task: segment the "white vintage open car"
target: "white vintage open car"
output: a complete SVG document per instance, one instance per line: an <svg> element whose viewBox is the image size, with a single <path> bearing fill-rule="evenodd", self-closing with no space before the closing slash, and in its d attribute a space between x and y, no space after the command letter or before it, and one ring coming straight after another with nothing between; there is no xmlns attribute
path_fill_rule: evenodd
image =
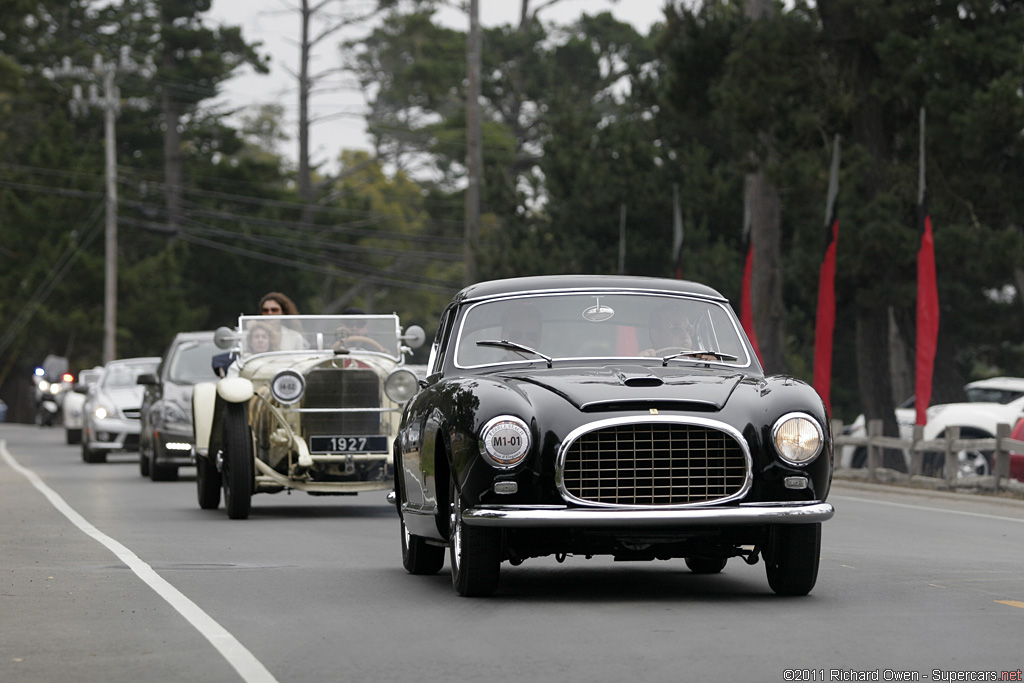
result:
<svg viewBox="0 0 1024 683"><path fill-rule="evenodd" d="M235 520L249 517L252 493L300 490L316 495L350 495L361 491L390 490L393 485L392 445L404 403L418 390L418 377L404 365L405 355L425 341L423 329L413 325L403 336L397 315L300 315L296 316L240 316L237 329L219 328L214 338L219 348L230 349L232 361L219 381L196 384L193 394L193 423L196 442L197 490L200 508L217 509L223 487L227 515Z"/></svg>

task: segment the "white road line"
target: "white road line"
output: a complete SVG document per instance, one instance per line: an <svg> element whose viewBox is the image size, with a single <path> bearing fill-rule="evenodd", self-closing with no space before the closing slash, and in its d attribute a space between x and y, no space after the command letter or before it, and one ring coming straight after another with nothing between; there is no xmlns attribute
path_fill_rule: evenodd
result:
<svg viewBox="0 0 1024 683"><path fill-rule="evenodd" d="M1009 517L965 511L937 508L907 504L843 495L832 495L828 497L830 501L836 500L840 501L844 500L902 508L913 510L946 513L1019 523L1024 523L1024 519L1020 518Z"/></svg>
<svg viewBox="0 0 1024 683"><path fill-rule="evenodd" d="M247 683L278 683L275 678L252 653L245 648L237 639L187 597L175 588L125 546L100 531L77 512L58 494L44 483L34 472L20 465L8 451L5 440L0 440L0 456L11 468L25 477L50 501L52 505L82 531L104 545L132 570L136 575L177 611L214 646Z"/></svg>

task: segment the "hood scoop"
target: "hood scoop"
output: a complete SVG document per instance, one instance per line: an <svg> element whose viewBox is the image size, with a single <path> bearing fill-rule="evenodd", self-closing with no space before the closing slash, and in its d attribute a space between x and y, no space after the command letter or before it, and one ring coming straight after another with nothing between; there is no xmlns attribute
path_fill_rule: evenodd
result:
<svg viewBox="0 0 1024 683"><path fill-rule="evenodd" d="M620 368L615 370L615 374L623 386L630 387L660 387L665 383L662 378L651 373L647 368L641 367L635 368Z"/></svg>

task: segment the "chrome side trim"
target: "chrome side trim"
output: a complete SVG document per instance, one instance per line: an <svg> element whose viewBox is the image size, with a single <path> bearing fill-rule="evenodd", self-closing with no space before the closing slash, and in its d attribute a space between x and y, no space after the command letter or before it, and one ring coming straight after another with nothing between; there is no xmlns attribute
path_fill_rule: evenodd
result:
<svg viewBox="0 0 1024 683"><path fill-rule="evenodd" d="M753 462L748 443L739 430L724 422L698 417L680 417L657 415L635 415L594 421L578 427L567 435L559 446L556 456L555 465L556 484L560 494L566 501L593 507L619 507L612 504L581 500L571 494L567 489L563 480L564 467L569 448L582 436L588 433L609 427L642 423L663 423L695 425L718 430L728 434L737 442L743 453L746 466L745 480L740 490L732 495L713 501L717 503L724 503L744 497L751 488L753 480ZM692 506L707 506L708 502L692 503ZM650 506L650 509L662 509L661 506Z"/></svg>
<svg viewBox="0 0 1024 683"><path fill-rule="evenodd" d="M712 507L663 510L550 507L508 506L478 507L463 511L463 522L468 525L513 528L624 527L667 527L678 526L691 527L818 523L829 519L835 514L832 504L820 502L803 504L727 507Z"/></svg>

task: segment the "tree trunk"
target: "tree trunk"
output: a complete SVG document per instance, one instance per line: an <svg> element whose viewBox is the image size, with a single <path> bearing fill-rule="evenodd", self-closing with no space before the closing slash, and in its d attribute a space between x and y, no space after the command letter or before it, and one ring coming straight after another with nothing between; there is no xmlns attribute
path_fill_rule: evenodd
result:
<svg viewBox="0 0 1024 683"><path fill-rule="evenodd" d="M758 168L746 177L747 206L750 213L750 239L755 248L751 277L751 303L754 324L765 372L771 374L787 373L785 350L786 334L786 314L783 299L783 272L781 256L781 203L778 190L768 179L765 170L772 159L755 159ZM745 0L744 15L756 21L769 20L774 16L773 0ZM766 139L765 149L772 149L772 140Z"/></svg>

